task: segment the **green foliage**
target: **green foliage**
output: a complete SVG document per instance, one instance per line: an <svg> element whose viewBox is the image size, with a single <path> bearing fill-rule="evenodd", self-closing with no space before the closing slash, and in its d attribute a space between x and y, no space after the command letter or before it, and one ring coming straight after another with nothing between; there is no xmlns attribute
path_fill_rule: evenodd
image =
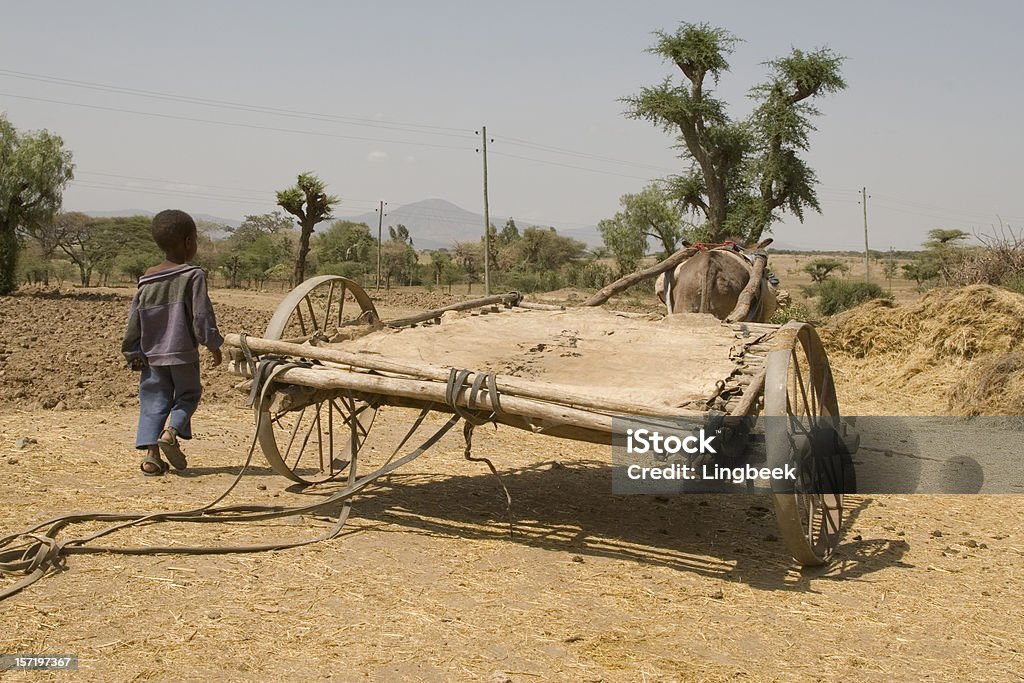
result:
<svg viewBox="0 0 1024 683"><path fill-rule="evenodd" d="M439 276L440 283L446 285L449 293L451 293L453 284L463 281L466 276L465 272L455 261L449 260L441 268Z"/></svg>
<svg viewBox="0 0 1024 683"><path fill-rule="evenodd" d="M269 278L271 269L288 261L292 254L292 248L290 231L293 221L276 211L268 214L246 216L244 221L236 228L226 228L230 235L225 241L218 264L227 277L229 287L239 287L243 281L260 286Z"/></svg>
<svg viewBox="0 0 1024 683"><path fill-rule="evenodd" d="M277 204L298 219L301 228L292 281L293 286L301 282L305 276L306 259L310 248L310 237L316 225L321 222L332 218L332 208L341 201L337 196L326 194L326 185L314 174L307 172L298 175L296 185L276 193Z"/></svg>
<svg viewBox="0 0 1024 683"><path fill-rule="evenodd" d="M530 270L528 271L516 271L506 274L502 280L503 286L511 290L527 293L532 293L555 290L564 286L564 281L558 271L546 271Z"/></svg>
<svg viewBox="0 0 1024 683"><path fill-rule="evenodd" d="M566 284L573 287L592 289L599 289L613 282L615 278L611 268L596 261L590 261L584 264L577 263L570 264L565 271Z"/></svg>
<svg viewBox="0 0 1024 683"><path fill-rule="evenodd" d="M17 234L22 231L30 234L47 221L60 209L63 189L73 177L72 153L64 149L62 139L44 130L32 133L19 133L8 121L5 114L0 114L0 295L11 293L17 286L16 262L21 244Z"/></svg>
<svg viewBox="0 0 1024 683"><path fill-rule="evenodd" d="M898 270L898 266L895 260L890 260L885 261L883 265L883 274L886 278L890 280L896 276Z"/></svg>
<svg viewBox="0 0 1024 683"><path fill-rule="evenodd" d="M845 272L849 269L845 262L834 258L823 257L814 259L803 266L803 270L809 274L813 283L823 283L828 279L833 271Z"/></svg>
<svg viewBox="0 0 1024 683"><path fill-rule="evenodd" d="M323 275L336 275L345 277L362 283L368 270L364 264L352 261L344 261L342 262L333 262L320 265L317 270L318 274Z"/></svg>
<svg viewBox="0 0 1024 683"><path fill-rule="evenodd" d="M811 323L816 325L820 322L817 312L811 307L806 304L794 301L784 308L778 308L773 314L768 321L771 324L776 324L781 325L793 320Z"/></svg>
<svg viewBox="0 0 1024 683"><path fill-rule="evenodd" d="M929 241L925 242L925 247L933 249L942 247L947 245L954 246L970 237L970 234L964 231L956 229L945 229L937 228L928 231Z"/></svg>
<svg viewBox="0 0 1024 683"><path fill-rule="evenodd" d="M508 245L519 239L520 235L518 228L514 220L510 217L501 231L497 236L497 243L500 245Z"/></svg>
<svg viewBox="0 0 1024 683"><path fill-rule="evenodd" d="M1024 272L1010 277L1004 282L1003 286L1011 291L1024 295Z"/></svg>
<svg viewBox="0 0 1024 683"><path fill-rule="evenodd" d="M606 245L615 255L622 274L632 272L648 249L648 238L653 238L659 245L665 257L675 252L684 238L694 239L694 235L688 234L678 203L668 195L662 183L655 182L643 189L640 193L623 195L620 199L622 210L612 218L601 221L598 226Z"/></svg>
<svg viewBox="0 0 1024 683"><path fill-rule="evenodd" d="M506 259L517 269L521 271L533 270L554 271L574 260L581 258L586 249L586 245L580 241L558 234L554 228L545 228L531 227L523 230L521 238L509 245Z"/></svg>
<svg viewBox="0 0 1024 683"><path fill-rule="evenodd" d="M606 247L615 257L620 275L625 275L636 270L646 251L646 238L644 234L632 229L623 221L613 218L599 221L597 226Z"/></svg>
<svg viewBox="0 0 1024 683"><path fill-rule="evenodd" d="M479 282L484 268L483 245L481 240L476 242L456 242L453 251L453 262L461 273L462 277L468 284L468 293L471 293L472 284Z"/></svg>
<svg viewBox="0 0 1024 683"><path fill-rule="evenodd" d="M815 290L818 297L818 311L823 315L831 315L849 309L873 299L888 299L878 284L865 282L829 279L816 286Z"/></svg>
<svg viewBox="0 0 1024 683"><path fill-rule="evenodd" d="M690 163L690 169L669 179L669 194L685 210L701 217L712 242L731 235L755 243L785 211L802 219L806 208L821 211L815 192L816 177L813 170L798 156L809 148L809 133L815 129L810 120L819 113L808 100L846 88L840 70L843 59L826 47L809 53L794 48L788 56L765 62L770 71L767 82L752 87L750 95L759 103L746 120L734 120L727 114L725 101L717 99L706 81L709 75L716 85L721 74L729 69L727 57L739 40L728 31L706 24L682 23L675 33L656 32L657 41L649 51L678 68L682 76L677 83L671 76L658 85L642 89L638 95L624 98L628 117L647 120L676 136L683 155Z"/></svg>
<svg viewBox="0 0 1024 683"><path fill-rule="evenodd" d="M390 289L392 278L402 285L410 285L418 279L418 259L412 244L412 239L404 225L400 224L396 227L389 227L390 239L382 245L382 274L385 280L386 288Z"/></svg>
<svg viewBox="0 0 1024 683"><path fill-rule="evenodd" d="M94 272L100 275L104 283L116 269L137 278L149 267L162 261L164 257L152 240L149 217L143 216L93 218L78 212L58 214L46 223L39 226L38 233L46 236L40 243L51 243L66 255L79 270L79 278L81 286L91 286Z"/></svg>
<svg viewBox="0 0 1024 683"><path fill-rule="evenodd" d="M376 271L377 241L370 233L370 228L364 223L355 223L344 220L333 221L329 228L315 238L312 248L318 264L318 272L323 274L334 271L324 270L334 264L353 263L358 264L360 273Z"/></svg>
<svg viewBox="0 0 1024 683"><path fill-rule="evenodd" d="M920 289L926 282L936 279L939 273L937 263L933 260L921 259L919 260L902 266L903 271L906 279L914 280Z"/></svg>
<svg viewBox="0 0 1024 683"><path fill-rule="evenodd" d="M49 272L49 264L43 256L41 248L33 243L21 247L16 267L16 281L31 284L47 284Z"/></svg>

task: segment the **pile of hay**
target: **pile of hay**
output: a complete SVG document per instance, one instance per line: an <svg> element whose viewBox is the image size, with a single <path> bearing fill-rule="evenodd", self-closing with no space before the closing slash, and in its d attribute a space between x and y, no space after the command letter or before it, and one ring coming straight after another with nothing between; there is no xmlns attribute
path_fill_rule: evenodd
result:
<svg viewBox="0 0 1024 683"><path fill-rule="evenodd" d="M883 301L872 301L833 318L821 332L831 357L843 369L838 374L867 388L862 400L883 393L891 413L948 413L966 415L1024 415L1024 296L997 287L974 285L966 287L931 290L919 303L898 307Z"/></svg>
<svg viewBox="0 0 1024 683"><path fill-rule="evenodd" d="M954 414L972 415L1011 415L1024 416L1024 353L1016 352L983 359L976 362L969 373L953 386L949 400L949 407Z"/></svg>

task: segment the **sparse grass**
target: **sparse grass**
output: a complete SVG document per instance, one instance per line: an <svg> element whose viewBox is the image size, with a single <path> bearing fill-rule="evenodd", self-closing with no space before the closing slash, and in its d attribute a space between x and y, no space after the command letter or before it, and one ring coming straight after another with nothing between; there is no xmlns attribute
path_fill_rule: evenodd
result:
<svg viewBox="0 0 1024 683"><path fill-rule="evenodd" d="M803 322L807 322L816 325L820 323L820 318L811 306L804 302L794 301L785 307L777 309L768 322L772 324L784 324L792 320L797 320Z"/></svg>

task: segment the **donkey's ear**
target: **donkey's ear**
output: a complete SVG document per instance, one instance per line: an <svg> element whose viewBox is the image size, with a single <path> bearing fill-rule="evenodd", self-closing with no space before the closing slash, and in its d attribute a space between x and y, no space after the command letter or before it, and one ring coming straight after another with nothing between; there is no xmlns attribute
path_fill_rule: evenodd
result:
<svg viewBox="0 0 1024 683"><path fill-rule="evenodd" d="M763 249L769 246L773 242L773 238L767 238L758 244L756 248L757 250Z"/></svg>

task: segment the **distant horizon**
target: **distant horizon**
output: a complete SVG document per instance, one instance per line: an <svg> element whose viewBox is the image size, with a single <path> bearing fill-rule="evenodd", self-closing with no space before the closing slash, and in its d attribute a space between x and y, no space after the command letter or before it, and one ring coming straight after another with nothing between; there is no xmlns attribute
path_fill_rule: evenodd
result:
<svg viewBox="0 0 1024 683"><path fill-rule="evenodd" d="M783 241L775 240L769 248L769 251L803 253L830 253L863 255L863 249L820 248L810 249L803 249ZM160 210L126 209L89 210L75 209L64 209L68 211L74 211L95 217L118 217L136 215L153 216ZM196 219L206 220L230 227L240 223L244 220L197 213L192 215ZM561 235L572 236L572 230L563 230L556 226L548 226L517 222L517 227L553 227ZM362 213L348 216L336 216L317 226L328 225L335 221L362 218ZM440 249L449 249L451 245L439 247L421 247L416 245L416 251L434 251ZM435 200L443 201L464 210L455 203L440 197L430 197L419 202ZM900 252L917 252L924 251L923 247L914 249L895 249ZM871 253L884 253L889 250L871 247ZM415 230L411 228L410 233L413 239L418 239ZM659 252L655 251L646 252L645 257L649 257ZM384 222L385 227L394 226L398 224ZM367 220L355 222L361 222L372 228ZM588 249L593 249L592 245L588 244ZM163 208L177 208L169 206ZM500 229L501 225L494 225Z"/></svg>

